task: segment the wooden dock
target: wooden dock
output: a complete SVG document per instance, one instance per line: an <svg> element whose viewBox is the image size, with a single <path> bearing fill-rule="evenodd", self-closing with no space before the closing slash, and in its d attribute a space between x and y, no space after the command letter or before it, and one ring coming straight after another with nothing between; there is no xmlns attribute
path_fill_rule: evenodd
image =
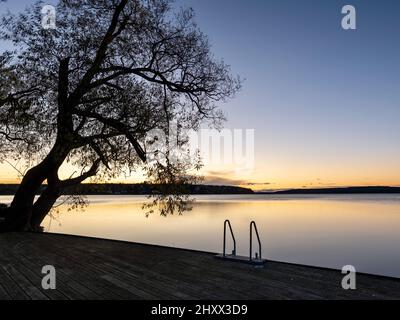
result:
<svg viewBox="0 0 400 320"><path fill-rule="evenodd" d="M264 269L243 264L215 259L213 254L186 250L89 238L48 234L20 233L0 234L0 299L181 299L400 299L400 280L376 276L357 274L357 290L346 291L341 288L342 275L340 271L303 266L269 261ZM41 270L44 265L54 265L57 272L57 290L46 290L41 289L42 274Z"/></svg>

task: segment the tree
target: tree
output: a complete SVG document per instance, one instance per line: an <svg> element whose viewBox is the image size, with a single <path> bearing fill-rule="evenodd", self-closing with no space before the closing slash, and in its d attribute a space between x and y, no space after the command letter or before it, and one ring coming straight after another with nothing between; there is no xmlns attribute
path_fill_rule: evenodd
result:
<svg viewBox="0 0 400 320"><path fill-rule="evenodd" d="M13 43L13 50L2 52L0 59L0 136L1 159L24 159L29 166L10 205L4 213L5 221L0 225L2 230L36 230L57 200L67 189L93 177L105 179L117 176L124 170L135 170L144 166L151 182L164 186L178 185L190 181L187 171L189 167L184 161L172 163L168 159L169 145L167 140L163 154L167 156L165 161L148 161L151 142L146 135L154 129L168 131L171 121L177 122L180 128L198 128L201 123L218 124L223 118L217 104L233 96L240 87L240 79L231 76L229 68L223 61L218 61L213 57L208 40L195 24L192 10L173 11L170 0L61 0L56 7L57 17L56 29L44 29L41 24L43 3L39 2L19 16L5 16L0 25L1 39ZM62 180L59 176L59 168L67 161L81 169L81 174ZM152 150L159 155L161 150Z"/></svg>

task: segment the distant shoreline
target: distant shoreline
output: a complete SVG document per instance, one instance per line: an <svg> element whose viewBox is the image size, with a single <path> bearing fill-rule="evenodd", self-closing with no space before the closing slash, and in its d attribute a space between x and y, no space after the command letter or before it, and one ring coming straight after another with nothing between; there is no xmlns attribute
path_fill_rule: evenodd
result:
<svg viewBox="0 0 400 320"><path fill-rule="evenodd" d="M157 194L157 185L153 185L144 183L138 184L83 184L68 190L65 194L68 195L76 194L87 195L142 195ZM190 185L185 187L188 194L199 195L224 195L247 194L255 194L253 190L246 188L231 186L198 185ZM19 184L0 184L0 195L14 195L18 188ZM39 191L39 195L45 187L45 186Z"/></svg>
<svg viewBox="0 0 400 320"><path fill-rule="evenodd" d="M304 189L293 189L277 191L270 191L256 192L256 194L286 195L292 195L296 194L300 195L309 194L400 194L400 187L375 186L368 186L364 187L352 187L330 188L326 188Z"/></svg>
<svg viewBox="0 0 400 320"><path fill-rule="evenodd" d="M189 194L196 195L258 195L262 194L269 195L291 195L324 194L400 194L400 187L375 186L357 187L324 188L306 189L295 189L268 191L253 191L252 189L234 186L212 185L193 185L188 186ZM147 195L156 193L156 186L144 183L138 184L82 184L76 189L70 190L67 194L102 195ZM5 195L10 196L14 195L18 187L18 184L0 184L0 195Z"/></svg>

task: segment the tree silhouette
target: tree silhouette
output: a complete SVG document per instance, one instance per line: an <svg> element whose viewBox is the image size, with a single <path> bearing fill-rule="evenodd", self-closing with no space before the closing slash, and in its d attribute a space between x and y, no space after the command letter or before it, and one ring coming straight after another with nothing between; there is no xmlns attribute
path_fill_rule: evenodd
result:
<svg viewBox="0 0 400 320"><path fill-rule="evenodd" d="M4 16L0 25L0 38L12 44L14 49L0 53L0 137L1 159L24 160L29 166L9 207L5 210L1 230L30 230L38 228L57 200L67 189L95 176L105 179L116 176L124 170L136 170L144 165L151 181L164 186L190 182L185 161L153 161L149 164L147 148L151 144L145 136L154 129L168 130L172 121L178 123L180 128L198 128L201 123L218 124L223 117L216 104L233 96L240 86L240 80L231 76L229 68L225 63L214 58L207 38L194 23L192 10L173 11L171 1L165 0L61 0L56 7L56 29L44 29L41 24L43 3L39 2L18 16ZM81 173L64 180L59 177L59 169L66 161L81 169ZM168 156L168 142L163 153Z"/></svg>

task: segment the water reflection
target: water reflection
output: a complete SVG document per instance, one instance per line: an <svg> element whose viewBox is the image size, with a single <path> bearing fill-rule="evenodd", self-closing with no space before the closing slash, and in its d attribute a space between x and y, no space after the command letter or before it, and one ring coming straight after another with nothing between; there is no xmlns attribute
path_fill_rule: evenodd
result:
<svg viewBox="0 0 400 320"><path fill-rule="evenodd" d="M257 222L263 246L263 256L269 259L336 268L340 268L345 265L354 265L358 271L400 277L400 195L361 195L273 196L263 195L249 196L199 196L192 211L180 216L161 217L155 214L146 218L141 208L145 197L131 196L97 196L89 197L91 204L84 212L66 212L62 207L58 222L47 219L43 225L51 232L91 236L202 250L221 253L223 222L227 218L231 220L237 241L239 254L248 255L249 241L249 223L253 220Z"/></svg>

